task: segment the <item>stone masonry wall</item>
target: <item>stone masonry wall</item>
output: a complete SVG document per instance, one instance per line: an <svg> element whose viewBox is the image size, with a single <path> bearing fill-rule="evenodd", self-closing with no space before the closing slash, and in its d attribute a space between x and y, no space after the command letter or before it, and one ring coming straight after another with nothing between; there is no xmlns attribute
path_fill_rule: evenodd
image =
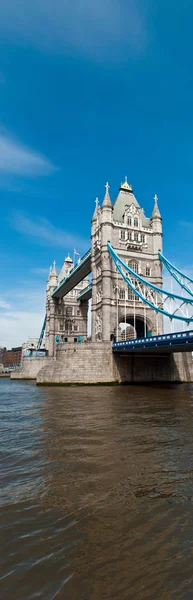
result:
<svg viewBox="0 0 193 600"><path fill-rule="evenodd" d="M58 347L56 353L56 358L46 357L39 358L33 357L24 358L22 367L18 369L11 374L11 379L36 379L38 384L74 384L121 383L176 382L182 382L193 381L193 376L192 357L191 352L148 356L113 354L111 343L70 343Z"/></svg>
<svg viewBox="0 0 193 600"><path fill-rule="evenodd" d="M116 383L132 383L188 381L193 381L192 357L191 353L179 353L163 355L144 356L134 355L123 355L113 354L111 343L105 343L67 344L57 349L56 359L45 365L39 372L37 376L37 383L79 384Z"/></svg>
<svg viewBox="0 0 193 600"><path fill-rule="evenodd" d="M66 383L64 384L79 383L85 384L94 383L114 383L118 378L118 373L114 366L114 362L111 343L85 343L79 344L73 342L57 348L56 360L51 362L51 364L42 368L37 377L37 383Z"/></svg>
<svg viewBox="0 0 193 600"><path fill-rule="evenodd" d="M37 375L40 370L41 369L52 362L52 359L48 357L26 357L28 358L23 358L23 362L21 367L11 373L11 379L32 379L36 380Z"/></svg>

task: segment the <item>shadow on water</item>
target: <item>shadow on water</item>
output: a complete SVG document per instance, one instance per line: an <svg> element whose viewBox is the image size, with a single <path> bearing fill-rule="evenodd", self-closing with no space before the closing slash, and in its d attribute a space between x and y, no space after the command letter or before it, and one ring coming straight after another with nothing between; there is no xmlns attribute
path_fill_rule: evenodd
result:
<svg viewBox="0 0 193 600"><path fill-rule="evenodd" d="M38 388L31 382L13 382L3 379L0 383L1 437L1 466L0 515L2 570L0 582L0 598L7 600L28 598L81 600L120 599L154 600L193 599L192 550L193 518L193 387L189 385L158 386Z"/></svg>

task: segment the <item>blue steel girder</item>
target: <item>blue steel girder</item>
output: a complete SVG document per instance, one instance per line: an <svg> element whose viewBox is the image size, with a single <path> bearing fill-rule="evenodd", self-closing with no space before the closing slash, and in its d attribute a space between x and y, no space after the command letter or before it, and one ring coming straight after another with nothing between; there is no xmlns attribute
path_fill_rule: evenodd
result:
<svg viewBox="0 0 193 600"><path fill-rule="evenodd" d="M185 332L179 332L148 337L140 338L132 340L128 340L117 342L116 341L112 344L112 348L113 352L120 353L133 353L131 354L140 353L158 353L163 354L173 352L193 352L193 331L187 331Z"/></svg>
<svg viewBox="0 0 193 600"><path fill-rule="evenodd" d="M170 274L181 287L192 296L193 296L193 291L188 285L184 284L182 280L186 280L191 283L193 284L193 279L183 273L176 267L171 263L164 256L161 252L158 252L158 254L159 258Z"/></svg>
<svg viewBox="0 0 193 600"><path fill-rule="evenodd" d="M43 339L45 331L46 325L47 315L45 315L43 324L42 328L38 342L37 348L38 350L41 346Z"/></svg>
<svg viewBox="0 0 193 600"><path fill-rule="evenodd" d="M182 306L186 305L190 305L193 311L193 299L183 297L158 287L150 282L146 280L138 274L133 271L117 254L108 241L107 245L111 257L118 271L121 275L125 282L130 288L133 292L141 301L152 309L156 312L166 316L167 317L189 323L189 322L193 322L193 315L189 316L176 314L176 312L182 310ZM159 297L164 297L164 301L170 299L174 301L178 300L182 303L179 307L175 307L175 310L172 314L169 310L165 310L160 306L156 303L151 301L145 296L141 292L139 284L138 289L134 286L132 282L123 271L123 268L131 275L134 280L156 293L159 294ZM163 301L160 303L163 304Z"/></svg>

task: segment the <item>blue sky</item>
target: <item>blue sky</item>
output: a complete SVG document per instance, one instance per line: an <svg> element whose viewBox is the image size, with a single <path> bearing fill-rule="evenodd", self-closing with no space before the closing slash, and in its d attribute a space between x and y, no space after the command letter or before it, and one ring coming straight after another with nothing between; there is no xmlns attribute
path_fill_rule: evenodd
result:
<svg viewBox="0 0 193 600"><path fill-rule="evenodd" d="M164 230L164 253L180 267L192 272L193 220L193 79L192 75L193 53L192 29L193 17L193 0L156 0L76 0L70 3L64 0L1 0L0 13L0 195L1 199L0 272L0 343L9 347L22 343L29 336L38 335L44 312L46 275L53 260L61 267L66 253L75 247L81 254L89 247L90 225L95 197L103 198L105 181L109 180L111 198L115 199L121 181L126 174L133 186L136 197L148 216L151 214L154 194L158 195Z"/></svg>

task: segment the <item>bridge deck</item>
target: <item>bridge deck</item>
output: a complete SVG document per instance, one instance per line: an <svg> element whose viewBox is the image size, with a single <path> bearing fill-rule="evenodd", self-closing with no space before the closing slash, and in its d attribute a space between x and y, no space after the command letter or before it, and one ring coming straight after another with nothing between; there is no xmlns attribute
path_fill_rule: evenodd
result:
<svg viewBox="0 0 193 600"><path fill-rule="evenodd" d="M170 334L166 334L157 336L147 337L137 339L118 342L115 341L112 346L113 352L124 353L157 353L162 354L174 352L188 352L193 351L193 331L188 331L184 332L179 332Z"/></svg>
<svg viewBox="0 0 193 600"><path fill-rule="evenodd" d="M83 301L88 300L92 298L92 284L89 284L88 286L83 289L80 293L77 298L77 300Z"/></svg>
<svg viewBox="0 0 193 600"><path fill-rule="evenodd" d="M64 278L54 290L52 296L55 298L62 298L70 291L91 272L91 250L89 250L83 257L80 261L72 270L66 278Z"/></svg>

